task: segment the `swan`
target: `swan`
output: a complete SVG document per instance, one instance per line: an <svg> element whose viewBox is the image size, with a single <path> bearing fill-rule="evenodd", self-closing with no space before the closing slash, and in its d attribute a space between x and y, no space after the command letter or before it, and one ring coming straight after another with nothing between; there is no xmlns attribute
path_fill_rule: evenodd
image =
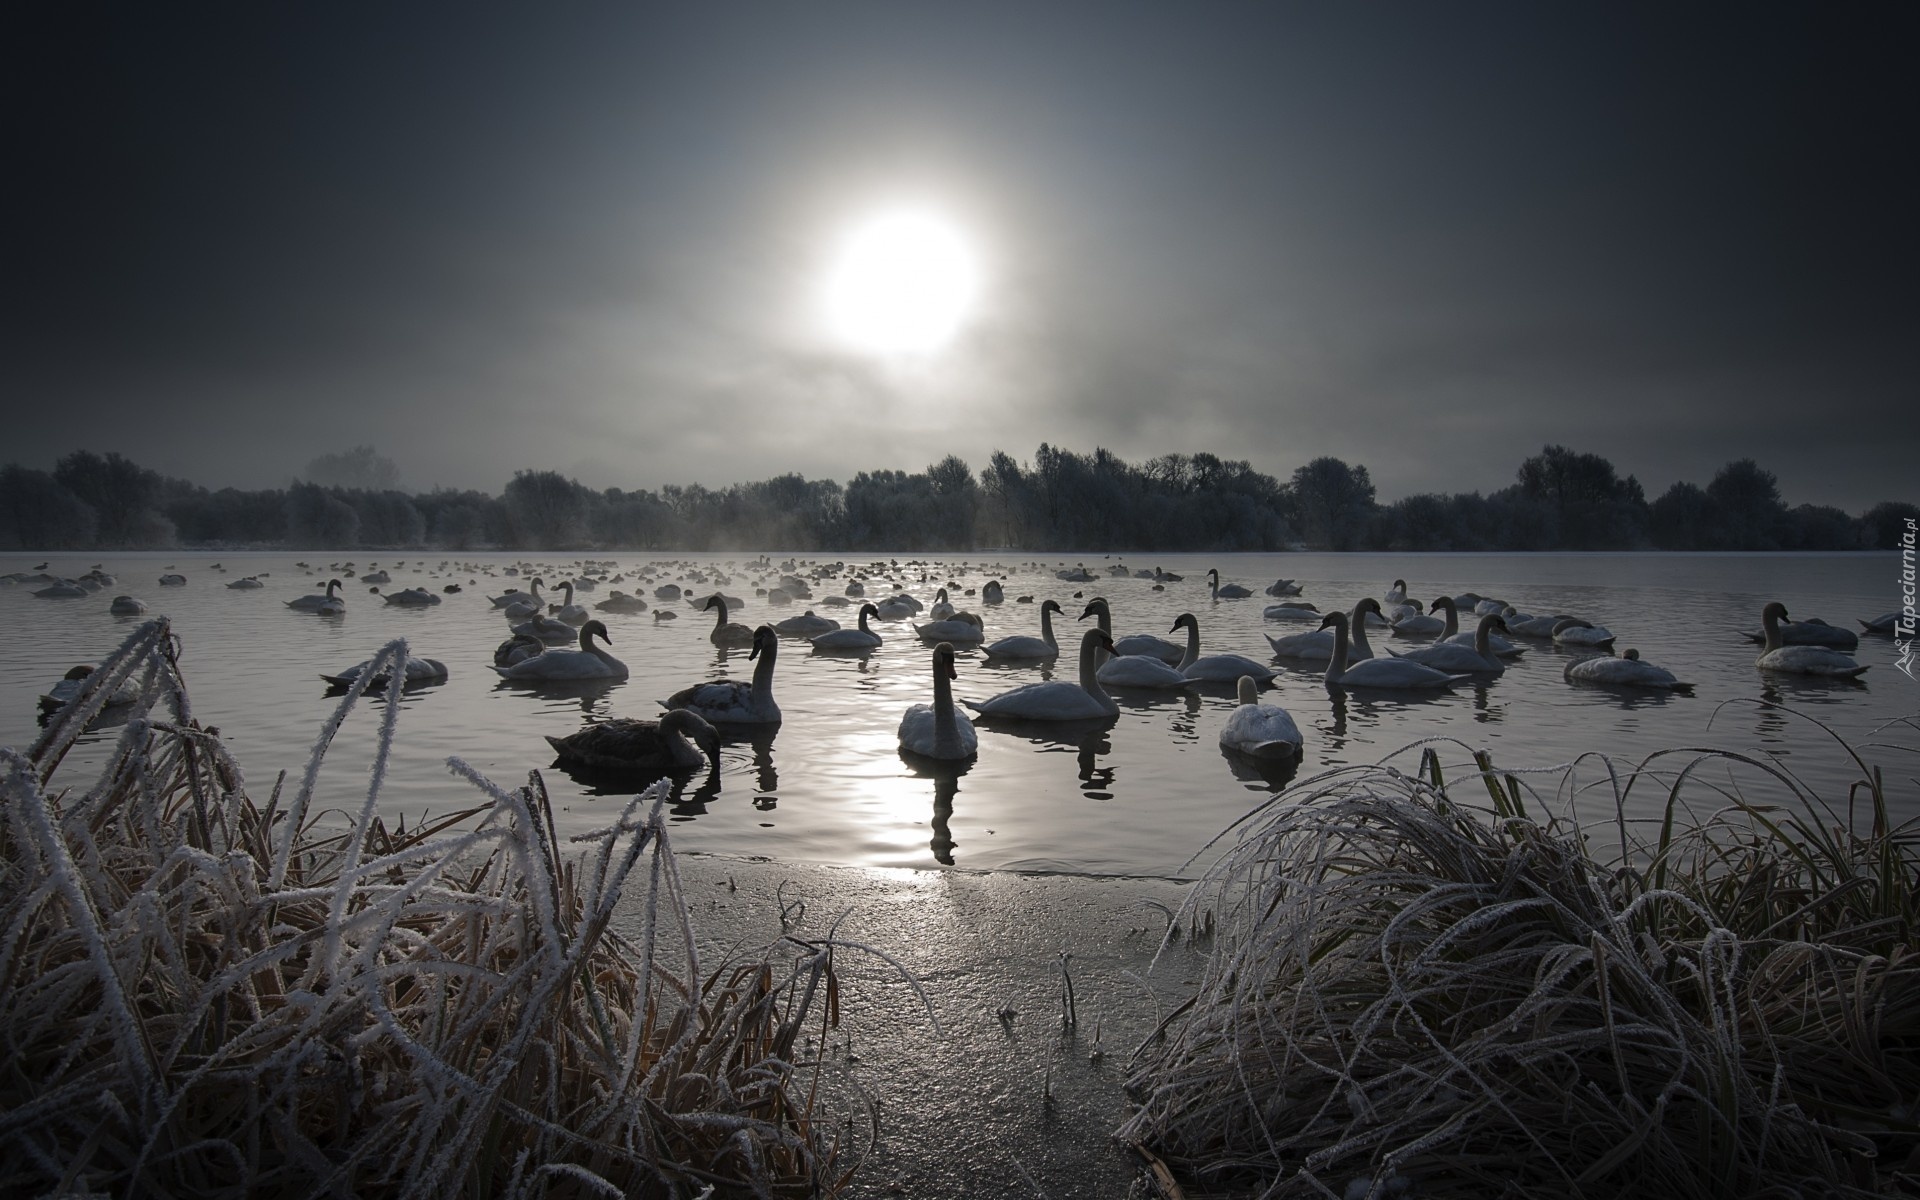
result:
<svg viewBox="0 0 1920 1200"><path fill-rule="evenodd" d="M755 629L748 661L758 660L751 683L722 680L693 685L673 694L663 705L669 709L690 709L715 724L775 724L782 720L781 712L772 694L772 682L779 638L771 626L763 625Z"/></svg>
<svg viewBox="0 0 1920 1200"><path fill-rule="evenodd" d="M923 606L916 600L902 593L897 593L878 603L875 609L880 620L900 620L907 619L917 614Z"/></svg>
<svg viewBox="0 0 1920 1200"><path fill-rule="evenodd" d="M1115 640L1115 653L1121 657L1150 657L1170 665L1178 663L1184 653L1184 646L1155 635L1135 634ZM1079 619L1084 621L1089 614L1097 616L1102 629L1112 636L1112 621L1110 605L1106 598L1097 596L1089 600Z"/></svg>
<svg viewBox="0 0 1920 1200"><path fill-rule="evenodd" d="M649 606L646 600L637 596L633 596L619 590L615 590L605 599L594 604L595 610L619 613L639 613L648 611Z"/></svg>
<svg viewBox="0 0 1920 1200"><path fill-rule="evenodd" d="M514 588L499 596L490 598L491 606L496 609L506 609L514 605L527 602L534 598L530 593Z"/></svg>
<svg viewBox="0 0 1920 1200"><path fill-rule="evenodd" d="M870 603L861 605L858 615L858 627L854 629L838 629L813 637L810 642L816 650L870 650L882 645L882 637L868 627L868 618L877 614L877 607Z"/></svg>
<svg viewBox="0 0 1920 1200"><path fill-rule="evenodd" d="M538 637L517 635L499 644L494 653L493 662L496 667L507 667L545 652L546 646Z"/></svg>
<svg viewBox="0 0 1920 1200"><path fill-rule="evenodd" d="M147 603L129 595L121 595L113 598L110 604L110 613L114 615L139 615L145 613L148 609Z"/></svg>
<svg viewBox="0 0 1920 1200"><path fill-rule="evenodd" d="M1249 589L1237 584L1221 585L1218 569L1209 569L1210 593L1213 600L1245 598L1253 594Z"/></svg>
<svg viewBox="0 0 1920 1200"><path fill-rule="evenodd" d="M1896 611L1891 611L1870 621L1865 619L1856 619L1865 631L1871 633L1894 633L1902 614Z"/></svg>
<svg viewBox="0 0 1920 1200"><path fill-rule="evenodd" d="M589 619L590 614L584 606L575 603L575 582L570 580L562 582L561 587L566 592L566 601L556 608L550 609L550 614L559 621L576 626Z"/></svg>
<svg viewBox="0 0 1920 1200"><path fill-rule="evenodd" d="M417 658L409 656L405 663L404 682L409 685L445 680L448 676L448 668L439 660ZM346 687L360 680L369 689L384 686L388 681L388 675L383 673L361 680L373 660L366 660L335 674L322 674L320 678L337 687Z"/></svg>
<svg viewBox="0 0 1920 1200"><path fill-rule="evenodd" d="M89 595L89 591L74 580L61 579L46 587L33 591L35 596L43 598L77 598Z"/></svg>
<svg viewBox="0 0 1920 1200"><path fill-rule="evenodd" d="M1802 645L1822 646L1851 653L1858 648L1858 635L1849 630L1829 625L1819 618L1811 618L1805 621L1784 623L1780 629L1782 644L1787 646ZM1765 634L1749 632L1745 635L1748 641L1758 644L1765 641Z"/></svg>
<svg viewBox="0 0 1920 1200"><path fill-rule="evenodd" d="M996 580L990 580L981 588L981 600L983 604L992 605L998 605L1004 603L1004 590L1002 584Z"/></svg>
<svg viewBox="0 0 1920 1200"><path fill-rule="evenodd" d="M1503 674L1507 666L1492 650L1489 643L1493 631L1504 627L1503 617L1488 615L1481 618L1474 636L1474 645L1470 647L1456 642L1441 642L1396 655L1400 660L1414 662L1448 673L1467 672L1484 675Z"/></svg>
<svg viewBox="0 0 1920 1200"><path fill-rule="evenodd" d="M1478 650L1478 631L1463 632L1458 629L1459 598L1439 597L1434 601L1433 607L1444 612L1446 625L1441 637L1442 642L1463 645ZM1490 634L1487 639L1487 646L1491 653L1502 658L1517 658L1525 653L1525 648L1498 634ZM1474 607L1469 604L1464 606L1471 611ZM1478 614L1482 616L1500 614Z"/></svg>
<svg viewBox="0 0 1920 1200"><path fill-rule="evenodd" d="M536 613L523 622L510 626L510 632L517 636L527 636L536 638L549 645L564 645L574 640L576 631L573 627L542 614Z"/></svg>
<svg viewBox="0 0 1920 1200"><path fill-rule="evenodd" d="M384 570L380 570L361 576L361 582L370 585L383 585L391 582L389 573Z"/></svg>
<svg viewBox="0 0 1920 1200"><path fill-rule="evenodd" d="M1492 598L1479 598L1474 603L1471 610L1473 615L1477 616L1490 615L1505 615L1511 606L1504 601Z"/></svg>
<svg viewBox="0 0 1920 1200"><path fill-rule="evenodd" d="M1468 675L1447 673L1401 658L1370 659L1348 666L1348 614L1336 612L1325 617L1323 624L1334 629L1336 647L1326 672L1325 681L1329 688L1352 687L1403 690L1421 690L1445 688L1469 679Z"/></svg>
<svg viewBox="0 0 1920 1200"><path fill-rule="evenodd" d="M1196 681L1232 682L1243 676L1252 677L1257 684L1264 685L1273 679L1275 672L1270 668L1244 656L1233 654L1224 654L1201 657L1199 653L1199 635L1197 618L1191 612L1181 614L1174 622L1172 629L1177 630L1184 626L1187 630L1186 648L1178 668L1185 678Z"/></svg>
<svg viewBox="0 0 1920 1200"><path fill-rule="evenodd" d="M545 736L561 762L602 770L655 774L694 769L706 764L718 768L721 738L713 726L696 712L676 708L656 720L616 719L588 725L566 737Z"/></svg>
<svg viewBox="0 0 1920 1200"><path fill-rule="evenodd" d="M676 584L668 583L654 589L655 599L661 601L670 601L680 599L683 590Z"/></svg>
<svg viewBox="0 0 1920 1200"><path fill-rule="evenodd" d="M1524 614L1509 606L1501 614L1510 632L1517 636L1545 639L1553 639L1555 626L1563 621L1579 619L1563 614L1532 616Z"/></svg>
<svg viewBox="0 0 1920 1200"><path fill-rule="evenodd" d="M441 597L421 587L402 589L404 590L384 596L386 605L406 607L428 607L442 604Z"/></svg>
<svg viewBox="0 0 1920 1200"><path fill-rule="evenodd" d="M540 594L544 582L537 576L531 583L531 593L514 600L504 606L504 616L511 621L523 620L545 612L545 602Z"/></svg>
<svg viewBox="0 0 1920 1200"><path fill-rule="evenodd" d="M1597 627L1583 620L1568 618L1558 622L1553 626L1552 637L1556 645L1588 648L1611 649L1616 636L1603 627Z"/></svg>
<svg viewBox="0 0 1920 1200"><path fill-rule="evenodd" d="M79 698L86 686L86 681L98 668L83 664L72 668L39 697L40 708L51 711L63 707ZM139 698L138 686L130 679L123 682L105 701L105 706L112 707L131 704Z"/></svg>
<svg viewBox="0 0 1920 1200"><path fill-rule="evenodd" d="M1857 663L1850 655L1824 647L1805 645L1787 645L1783 642L1780 624L1788 615L1785 606L1777 601L1765 605L1762 616L1766 639L1764 652L1755 660L1758 669L1839 678L1855 678L1869 669Z"/></svg>
<svg viewBox="0 0 1920 1200"><path fill-rule="evenodd" d="M863 598L865 594L865 586L860 580L849 580L844 589L844 594L850 598Z"/></svg>
<svg viewBox="0 0 1920 1200"><path fill-rule="evenodd" d="M1330 661L1336 647L1336 638L1332 631L1325 628L1323 623L1322 629L1276 638L1266 635L1276 659L1313 662ZM1369 596L1356 603L1349 617L1352 639L1348 657L1351 662L1365 661L1374 657L1365 632L1365 616L1378 607L1378 602Z"/></svg>
<svg viewBox="0 0 1920 1200"><path fill-rule="evenodd" d="M947 642L976 645L984 641L984 630L982 621L976 614L960 613L952 618L914 626L916 635L928 642Z"/></svg>
<svg viewBox="0 0 1920 1200"><path fill-rule="evenodd" d="M931 705L915 704L903 715L898 732L899 749L930 759L954 760L969 758L977 752L978 738L970 719L956 709L951 695L951 684L957 677L954 646L943 642L934 647L932 658L934 697Z"/></svg>
<svg viewBox="0 0 1920 1200"><path fill-rule="evenodd" d="M604 624L598 620L589 620L579 630L577 650L550 648L534 656L505 667L495 666L496 672L504 678L518 681L608 679L626 679L628 668L608 652L593 645L591 640L596 636L610 644L611 640Z"/></svg>
<svg viewBox="0 0 1920 1200"><path fill-rule="evenodd" d="M1263 617L1268 620L1285 621L1318 621L1322 615L1314 604L1302 602L1285 602L1269 606L1263 610Z"/></svg>
<svg viewBox="0 0 1920 1200"><path fill-rule="evenodd" d="M229 589L246 590L263 588L265 585L256 576L249 576L230 582L226 585Z"/></svg>
<svg viewBox="0 0 1920 1200"><path fill-rule="evenodd" d="M1301 595L1302 585L1295 579L1276 579L1275 583L1265 589L1265 594L1276 597Z"/></svg>
<svg viewBox="0 0 1920 1200"><path fill-rule="evenodd" d="M1109 636L1097 628L1087 630L1082 637L1079 661L1079 682L1052 681L1025 685L999 694L983 702L965 701L967 707L985 716L1027 720L1084 720L1117 716L1119 707L1102 688L1096 676L1098 658L1102 651L1111 652L1113 644Z"/></svg>
<svg viewBox="0 0 1920 1200"><path fill-rule="evenodd" d="M1618 658L1602 655L1569 662L1564 669L1563 676L1568 682L1581 682L1676 691L1691 691L1693 684L1678 681L1671 672L1640 660L1638 650L1628 649Z"/></svg>
<svg viewBox="0 0 1920 1200"><path fill-rule="evenodd" d="M1303 753L1303 737L1292 717L1284 708L1260 704L1258 686L1253 678L1242 676L1237 683L1238 704L1219 733L1219 743L1223 748L1256 758L1286 760L1298 757Z"/></svg>
<svg viewBox="0 0 1920 1200"><path fill-rule="evenodd" d="M1449 632L1444 618L1431 612L1421 613L1416 610L1395 620L1390 619L1391 628L1394 635L1404 637L1431 637ZM1454 628L1457 632L1457 613Z"/></svg>
<svg viewBox="0 0 1920 1200"><path fill-rule="evenodd" d="M754 645L755 630L740 623L728 621L729 604L727 599L718 592L706 599L703 611L716 611L716 624L708 638L715 646L742 647Z"/></svg>
<svg viewBox="0 0 1920 1200"><path fill-rule="evenodd" d="M1164 571L1157 566L1154 570L1153 577L1156 583L1177 582L1183 581L1184 576L1170 572Z"/></svg>
<svg viewBox="0 0 1920 1200"><path fill-rule="evenodd" d="M1382 600L1384 605L1393 606L1405 604L1407 596L1407 587L1405 579L1395 579L1391 587L1383 594Z"/></svg>
<svg viewBox="0 0 1920 1200"><path fill-rule="evenodd" d="M1040 611L1041 633L1039 637L1028 635L1014 635L1002 638L981 649L988 658L1007 660L1040 660L1058 657L1059 647L1052 627L1051 614L1064 611L1055 599L1047 599L1042 603Z"/></svg>
<svg viewBox="0 0 1920 1200"><path fill-rule="evenodd" d="M949 600L946 588L939 588L936 593L935 600L928 610L928 615L931 620L936 622L945 620L955 614L956 610Z"/></svg>
<svg viewBox="0 0 1920 1200"><path fill-rule="evenodd" d="M775 631L783 635L793 636L814 637L840 629L840 623L834 619L817 616L810 608L802 614L783 619L774 625Z"/></svg>
<svg viewBox="0 0 1920 1200"><path fill-rule="evenodd" d="M160 586L183 586L187 583L185 575L177 573L168 573L160 576L159 581Z"/></svg>

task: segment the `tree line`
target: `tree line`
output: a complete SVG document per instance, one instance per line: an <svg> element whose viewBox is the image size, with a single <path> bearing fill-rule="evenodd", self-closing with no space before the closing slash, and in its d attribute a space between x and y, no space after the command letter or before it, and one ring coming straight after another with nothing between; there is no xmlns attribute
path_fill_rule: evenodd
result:
<svg viewBox="0 0 1920 1200"><path fill-rule="evenodd" d="M1133 465L1102 448L1086 454L1042 443L1028 462L997 450L979 473L951 454L922 472L862 471L845 484L790 474L712 489L699 485L594 489L553 470L519 469L497 495L475 490L403 491L395 465L368 446L318 458L288 488L211 490L143 467L119 454L74 451L47 472L12 464L0 469L0 549L162 548L176 545L471 550L975 550L1275 551L1295 548L1402 551L1573 550L1840 550L1889 548L1920 506L1887 500L1856 516L1828 506L1785 504L1774 475L1747 458L1728 463L1704 486L1679 481L1650 502L1634 476L1621 477L1608 459L1551 444L1519 465L1514 483L1498 491L1415 495L1382 505L1365 467L1326 456L1301 465L1285 480L1209 453L1167 454Z"/></svg>

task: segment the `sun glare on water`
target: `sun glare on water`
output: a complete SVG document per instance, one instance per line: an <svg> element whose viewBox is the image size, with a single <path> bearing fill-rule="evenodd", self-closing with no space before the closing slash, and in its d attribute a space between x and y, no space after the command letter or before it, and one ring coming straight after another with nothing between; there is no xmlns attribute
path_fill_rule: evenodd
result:
<svg viewBox="0 0 1920 1200"><path fill-rule="evenodd" d="M963 326L972 309L980 282L975 253L958 226L938 213L927 209L901 209L875 215L852 227L841 239L825 282L825 312L834 334L853 348L880 355L933 353L945 347Z"/></svg>

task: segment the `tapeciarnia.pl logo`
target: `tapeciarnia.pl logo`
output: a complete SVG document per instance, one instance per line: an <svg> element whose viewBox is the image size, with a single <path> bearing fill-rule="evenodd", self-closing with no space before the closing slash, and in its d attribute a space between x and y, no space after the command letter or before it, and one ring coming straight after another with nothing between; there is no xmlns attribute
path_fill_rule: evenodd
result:
<svg viewBox="0 0 1920 1200"><path fill-rule="evenodd" d="M1915 652L1913 642L1916 626L1916 518L1905 518L1905 528L1902 535L1901 612L1895 623L1896 667L1911 679L1915 679Z"/></svg>

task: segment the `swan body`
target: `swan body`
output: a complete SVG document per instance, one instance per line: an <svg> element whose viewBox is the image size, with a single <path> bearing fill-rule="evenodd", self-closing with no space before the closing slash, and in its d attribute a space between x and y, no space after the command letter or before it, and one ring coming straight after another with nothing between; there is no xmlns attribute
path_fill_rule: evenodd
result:
<svg viewBox="0 0 1920 1200"><path fill-rule="evenodd" d="M647 611L649 606L645 599L615 589L606 599L597 602L594 606L596 610L620 613L639 613Z"/></svg>
<svg viewBox="0 0 1920 1200"><path fill-rule="evenodd" d="M1780 624L1787 616L1785 605L1772 601L1763 609L1763 623L1766 639L1764 651L1756 660L1756 666L1762 670L1836 678L1855 678L1868 670L1847 654L1821 646L1784 644Z"/></svg>
<svg viewBox="0 0 1920 1200"><path fill-rule="evenodd" d="M935 601L928 610L929 619L935 622L943 621L953 616L956 611L955 607L949 602L947 590L941 587L936 593Z"/></svg>
<svg viewBox="0 0 1920 1200"><path fill-rule="evenodd" d="M719 765L720 739L714 727L697 713L676 708L656 720L615 719L586 726L564 738L546 737L561 762L602 770L655 774L694 769L706 764Z"/></svg>
<svg viewBox="0 0 1920 1200"><path fill-rule="evenodd" d="M448 677L448 668L439 660L415 658L410 656L405 663L404 678L407 685L443 680ZM370 688L386 685L389 677L383 673L362 681L361 677L371 664L371 660L366 660L335 674L321 674L321 678L330 684L343 687L360 681Z"/></svg>
<svg viewBox="0 0 1920 1200"><path fill-rule="evenodd" d="M574 640L576 631L573 627L542 614L534 614L524 622L510 626L510 631L516 636L526 636L535 638L549 645L564 645Z"/></svg>
<svg viewBox="0 0 1920 1200"><path fill-rule="evenodd" d="M1616 636L1603 627L1597 627L1588 622L1569 618L1556 623L1553 628L1552 637L1556 645L1577 647L1611 649Z"/></svg>
<svg viewBox="0 0 1920 1200"><path fill-rule="evenodd" d="M949 643L935 645L932 658L934 697L931 705L915 704L903 716L897 733L900 750L931 759L954 760L969 758L977 752L978 736L969 718L955 708L950 686L957 677L954 648Z"/></svg>
<svg viewBox="0 0 1920 1200"><path fill-rule="evenodd" d="M592 639L596 637L611 644L604 623L591 619L578 631L578 649L548 648L538 654L505 667L495 666L496 672L504 678L517 681L608 679L626 679L628 668L608 652L592 644Z"/></svg>
<svg viewBox="0 0 1920 1200"><path fill-rule="evenodd" d="M1238 705L1230 715L1219 736L1221 747L1255 758L1288 760L1302 755L1304 739L1292 717L1283 707L1260 704L1257 683L1251 677L1242 677L1237 684Z"/></svg>
<svg viewBox="0 0 1920 1200"><path fill-rule="evenodd" d="M1405 579L1396 579L1388 590L1384 593L1382 598L1383 604L1390 607L1405 603L1407 595L1407 587Z"/></svg>
<svg viewBox="0 0 1920 1200"><path fill-rule="evenodd" d="M1454 618L1453 629L1449 629L1446 617L1441 613L1437 604L1434 611L1420 612L1415 604L1410 603L1397 619L1390 616L1391 631L1397 637L1432 637L1457 631L1457 610Z"/></svg>
<svg viewBox="0 0 1920 1200"><path fill-rule="evenodd" d="M566 601L550 614L557 620L573 626L578 626L591 617L588 610L575 602L575 581L563 581L560 586L566 593Z"/></svg>
<svg viewBox="0 0 1920 1200"><path fill-rule="evenodd" d="M1670 671L1640 660L1637 650L1627 649L1621 657L1597 656L1568 663L1562 674L1568 682L1584 682L1608 685L1678 691L1691 691L1693 684L1680 682Z"/></svg>
<svg viewBox="0 0 1920 1200"><path fill-rule="evenodd" d="M1081 643L1078 684L1061 681L1035 683L1012 689L981 702L965 701L967 707L985 716L1027 720L1083 720L1110 717L1118 714L1118 706L1102 688L1096 676L1099 653L1112 647L1111 637L1096 628L1085 631Z"/></svg>
<svg viewBox="0 0 1920 1200"><path fill-rule="evenodd" d="M696 684L673 694L665 703L667 709L689 709L714 724L776 724L783 717L773 695L772 682L778 646L778 636L771 626L762 625L755 630L749 661L758 660L751 683L723 680Z"/></svg>
<svg viewBox="0 0 1920 1200"><path fill-rule="evenodd" d="M517 597L503 606L505 618L515 621L523 620L545 612L545 603L540 594L543 583L542 579L536 578L531 583L531 593Z"/></svg>
<svg viewBox="0 0 1920 1200"><path fill-rule="evenodd" d="M1276 638L1265 634L1276 659L1310 662L1325 662L1330 660L1336 647L1336 635L1323 624L1322 629ZM1367 613L1378 606L1378 602L1368 596L1355 604L1349 619L1352 632L1348 658L1352 661L1364 661L1375 657L1366 636L1364 620Z"/></svg>
<svg viewBox="0 0 1920 1200"><path fill-rule="evenodd" d="M121 595L113 598L110 604L110 612L114 615L139 615L145 613L148 609L147 604L139 599L129 595Z"/></svg>
<svg viewBox="0 0 1920 1200"><path fill-rule="evenodd" d="M1902 614L1896 611L1891 611L1873 620L1857 619L1865 631L1871 633L1894 633Z"/></svg>
<svg viewBox="0 0 1920 1200"><path fill-rule="evenodd" d="M858 616L858 627L853 629L836 629L811 638L811 644L818 650L870 650L882 645L882 637L868 628L868 619L877 614L877 607L870 603L861 605Z"/></svg>
<svg viewBox="0 0 1920 1200"><path fill-rule="evenodd" d="M384 596L386 605L406 607L428 607L442 604L441 597L423 588L409 588Z"/></svg>
<svg viewBox="0 0 1920 1200"><path fill-rule="evenodd" d="M676 584L668 583L654 589L655 599L661 601L670 601L680 599L683 590Z"/></svg>
<svg viewBox="0 0 1920 1200"><path fill-rule="evenodd" d="M1004 590L1002 584L996 580L990 580L981 588L981 603L989 605L998 605L1004 603Z"/></svg>
<svg viewBox="0 0 1920 1200"><path fill-rule="evenodd" d="M1263 617L1268 620L1285 621L1318 621L1322 615L1314 605L1300 602L1287 602L1266 607L1263 611Z"/></svg>
<svg viewBox="0 0 1920 1200"><path fill-rule="evenodd" d="M1208 573L1210 580L1210 593L1213 600L1246 598L1253 594L1251 590L1237 584L1221 585L1218 569L1210 569Z"/></svg>
<svg viewBox="0 0 1920 1200"><path fill-rule="evenodd" d="M1265 594L1277 597L1281 597L1301 594L1302 586L1297 580L1287 579L1277 579L1274 584L1265 589Z"/></svg>
<svg viewBox="0 0 1920 1200"><path fill-rule="evenodd" d="M546 644L536 637L516 635L501 643L494 652L493 662L496 667L508 667L543 653L546 649Z"/></svg>
<svg viewBox="0 0 1920 1200"><path fill-rule="evenodd" d="M1859 636L1850 630L1830 625L1816 618L1805 621L1783 623L1780 627L1782 644L1786 646L1803 645L1819 646L1851 653L1857 649ZM1750 642L1765 643L1765 633L1749 633L1745 635ZM1880 632L1892 632L1890 626Z"/></svg>
<svg viewBox="0 0 1920 1200"><path fill-rule="evenodd" d="M257 577L250 576L229 582L226 586L230 589L243 590L258 589L266 586Z"/></svg>
<svg viewBox="0 0 1920 1200"><path fill-rule="evenodd" d="M1153 658L1170 665L1179 663L1184 652L1184 646L1151 634L1134 634L1116 640L1112 652L1121 657L1144 657ZM1084 621L1089 615L1097 617L1101 629L1112 637L1112 620L1110 604L1104 597L1097 596L1089 600L1079 619Z"/></svg>
<svg viewBox="0 0 1920 1200"><path fill-rule="evenodd" d="M1555 626L1564 621L1577 619L1563 614L1543 616L1529 616L1509 607L1502 615L1507 627L1511 633L1517 636L1546 639L1553 639Z"/></svg>
<svg viewBox="0 0 1920 1200"><path fill-rule="evenodd" d="M1260 686L1272 681L1275 673L1271 668L1244 656L1233 654L1212 655L1203 657L1199 655L1199 635L1197 618L1191 613L1182 613L1171 628L1177 630L1184 626L1187 631L1187 644L1178 669L1186 679L1196 681L1233 682L1244 676L1252 678Z"/></svg>
<svg viewBox="0 0 1920 1200"><path fill-rule="evenodd" d="M838 630L841 626L837 620L818 616L810 608L802 614L787 618L774 624L775 631L782 635L812 637Z"/></svg>
<svg viewBox="0 0 1920 1200"><path fill-rule="evenodd" d="M1504 627L1504 619L1496 615L1482 616L1474 636L1475 644L1471 647L1455 642L1441 642L1397 655L1398 660L1417 663L1445 673L1465 672L1483 675L1503 674L1507 666L1492 650L1489 643L1493 631Z"/></svg>
<svg viewBox="0 0 1920 1200"><path fill-rule="evenodd" d="M1334 612L1323 620L1335 632L1336 648L1325 675L1326 686L1337 688L1370 688L1400 690L1432 690L1444 688L1469 679L1470 675L1446 673L1403 658L1372 659L1349 666L1347 660L1348 638L1348 614Z"/></svg>
<svg viewBox="0 0 1920 1200"><path fill-rule="evenodd" d="M926 625L914 625L915 633L925 641L975 645L984 641L984 630L979 617L969 613L962 613L951 619L934 621Z"/></svg>
<svg viewBox="0 0 1920 1200"><path fill-rule="evenodd" d="M729 601L718 592L705 600L703 611L716 611L716 625L709 635L710 642L716 646L731 647L746 647L754 644L755 630L743 624L728 621Z"/></svg>
<svg viewBox="0 0 1920 1200"><path fill-rule="evenodd" d="M288 608L305 611L319 611L331 601L337 599L337 592L343 586L341 581L337 578L328 580L323 593L311 594L286 602Z"/></svg>
<svg viewBox="0 0 1920 1200"><path fill-rule="evenodd" d="M518 604L529 602L535 598L529 593L516 588L500 595L489 599L494 609L506 609Z"/></svg>
<svg viewBox="0 0 1920 1200"><path fill-rule="evenodd" d="M39 697L40 708L51 711L61 708L79 698L85 688L87 680L98 668L82 664L74 667ZM139 698L139 691L132 681L128 680L120 685L115 692L106 699L105 704L109 707L131 704Z"/></svg>
<svg viewBox="0 0 1920 1200"><path fill-rule="evenodd" d="M1154 656L1142 654L1109 656L1098 668L1095 676L1102 685L1138 689L1157 689L1168 690L1189 687L1194 683L1176 667Z"/></svg>
<svg viewBox="0 0 1920 1200"><path fill-rule="evenodd" d="M900 620L907 619L917 614L923 606L917 601L903 593L897 593L876 605L877 618L883 620Z"/></svg>
<svg viewBox="0 0 1920 1200"><path fill-rule="evenodd" d="M391 582L389 573L384 570L380 570L361 576L361 582L370 585L382 585Z"/></svg>
<svg viewBox="0 0 1920 1200"><path fill-rule="evenodd" d="M159 581L160 586L183 586L187 583L185 575L177 573L168 573L160 576Z"/></svg>
<svg viewBox="0 0 1920 1200"><path fill-rule="evenodd" d="M1057 601L1049 599L1042 603L1040 612L1041 636L1015 635L1004 637L982 648L982 653L989 658L1005 660L1043 660L1057 657L1059 649L1052 625L1051 614L1063 611Z"/></svg>

